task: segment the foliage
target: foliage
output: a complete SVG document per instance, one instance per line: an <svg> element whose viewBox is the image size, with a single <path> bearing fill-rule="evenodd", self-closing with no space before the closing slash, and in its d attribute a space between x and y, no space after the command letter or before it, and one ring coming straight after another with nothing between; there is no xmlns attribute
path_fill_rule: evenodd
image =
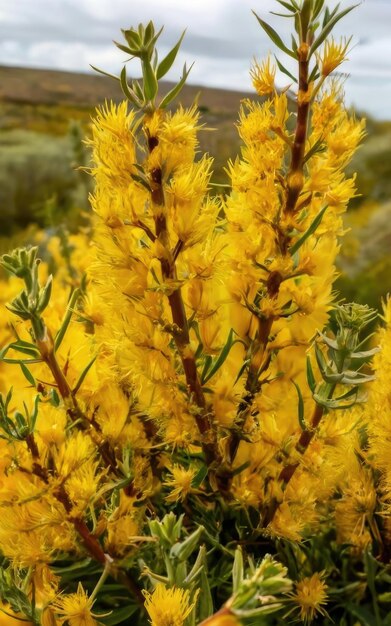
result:
<svg viewBox="0 0 391 626"><path fill-rule="evenodd" d="M197 154L200 117L196 106L167 109L179 93L189 72L186 66L170 94L159 96L159 81L174 63L183 36L160 61L156 48L159 34L152 23L123 31L124 41L115 45L141 64L142 79L128 83L126 68L118 79L127 100L119 104L107 103L96 112L91 139L95 187L90 199L94 213L92 241L88 226L73 235L60 228L44 247L19 248L2 256L2 265L10 278L2 283L0 390L0 530L2 611L36 624L82 626L126 624L229 626L319 622L377 625L389 623L391 454L389 379L391 363L390 303L385 308L386 327L378 333L383 350L365 345L377 313L360 304L335 304L333 285L343 212L356 191L355 178L344 173L364 133L364 124L345 110L340 85L328 76L344 61L350 41L333 41L330 31L352 9L328 8L323 0L276 0L294 22L291 45L257 14L258 22L279 49L278 69L290 75L280 52L296 60L298 77L291 86L295 112L288 107L287 91L277 92L274 82L276 68L271 59L254 63L250 76L263 102L246 100L241 107L238 129L242 144L240 156L227 164L230 194L209 194L213 159ZM73 133L75 151L80 151L80 133ZM377 377L369 370L372 356Z"/></svg>

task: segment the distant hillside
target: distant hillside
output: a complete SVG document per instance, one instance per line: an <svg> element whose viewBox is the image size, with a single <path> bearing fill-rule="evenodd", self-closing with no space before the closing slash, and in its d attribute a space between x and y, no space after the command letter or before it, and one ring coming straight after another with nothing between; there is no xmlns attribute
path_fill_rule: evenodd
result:
<svg viewBox="0 0 391 626"><path fill-rule="evenodd" d="M61 71L0 66L0 99L4 102L39 104L49 104L93 107L109 98L119 102L123 97L119 83L110 78L98 74L76 73ZM216 112L237 113L240 100L255 94L236 91L185 85L181 93L180 99L184 106L189 106L200 92L199 103L200 107ZM173 83L162 82L162 95L172 88Z"/></svg>

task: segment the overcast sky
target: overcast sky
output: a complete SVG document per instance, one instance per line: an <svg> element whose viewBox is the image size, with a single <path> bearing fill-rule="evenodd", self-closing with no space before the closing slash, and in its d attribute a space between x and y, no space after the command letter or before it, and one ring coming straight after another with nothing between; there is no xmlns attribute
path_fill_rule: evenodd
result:
<svg viewBox="0 0 391 626"><path fill-rule="evenodd" d="M273 48L251 12L252 8L282 33L289 34L290 23L284 19L268 15L269 10L278 10L276 0L0 0L0 64L89 72L89 63L118 74L125 56L111 44L113 39L121 40L120 28L126 28L153 19L157 26L165 25L160 47L161 57L176 42L183 29L188 28L175 68L168 77L178 79L184 61L195 63L189 78L189 83L250 91L249 66L254 55L259 60ZM362 4L345 18L337 33L354 36L349 62L342 66L349 75L345 88L348 102L381 119L391 119L391 0L363 0ZM138 74L137 60L129 65L128 75ZM355 0L341 0L342 8L350 6ZM336 2L332 0L328 3L332 8Z"/></svg>

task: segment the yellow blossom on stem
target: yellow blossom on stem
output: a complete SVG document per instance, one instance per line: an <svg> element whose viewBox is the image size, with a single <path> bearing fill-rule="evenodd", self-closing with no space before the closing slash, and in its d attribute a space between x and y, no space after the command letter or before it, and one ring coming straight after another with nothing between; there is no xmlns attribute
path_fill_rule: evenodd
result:
<svg viewBox="0 0 391 626"><path fill-rule="evenodd" d="M190 599L190 590L186 590L178 588L168 588L159 582L152 593L144 591L145 599L145 608L150 618L151 626L183 626L186 619L189 616L195 605L195 599L191 604Z"/></svg>
<svg viewBox="0 0 391 626"><path fill-rule="evenodd" d="M192 486L192 482L197 472L195 468L184 468L178 465L174 465L170 470L172 475L166 480L165 485L170 488L170 493L166 497L166 502L175 502L179 500L184 500L191 491Z"/></svg>
<svg viewBox="0 0 391 626"><path fill-rule="evenodd" d="M322 579L322 573L315 573L310 577L305 578L296 584L296 592L291 596L300 608L300 618L306 623L311 622L317 613L324 615L328 615L322 605L326 604L327 598L327 587L325 583Z"/></svg>
<svg viewBox="0 0 391 626"><path fill-rule="evenodd" d="M322 77L326 77L330 74L341 64L346 60L346 55L351 39L344 38L337 44L333 38L329 41L326 41L323 52L318 58L318 62L321 68Z"/></svg>
<svg viewBox="0 0 391 626"><path fill-rule="evenodd" d="M79 583L76 593L60 596L53 605L62 622L68 622L70 626L93 626L97 623L95 619L96 616L92 612L93 599L89 598L81 583Z"/></svg>
<svg viewBox="0 0 391 626"><path fill-rule="evenodd" d="M276 67L272 64L270 56L260 65L255 59L253 66L250 71L250 74L252 81L254 87L259 96L265 96L274 93L275 89L275 81Z"/></svg>

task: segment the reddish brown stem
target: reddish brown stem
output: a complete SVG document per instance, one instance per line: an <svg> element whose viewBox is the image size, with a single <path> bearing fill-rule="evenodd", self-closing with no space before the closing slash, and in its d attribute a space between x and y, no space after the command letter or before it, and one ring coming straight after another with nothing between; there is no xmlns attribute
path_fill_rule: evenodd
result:
<svg viewBox="0 0 391 626"><path fill-rule="evenodd" d="M195 418L201 437L202 447L208 467L216 466L222 461L218 449L216 437L213 426L211 413L208 409L199 376L194 356L189 351L190 340L188 322L180 288L176 288L168 297L173 323L177 329L173 337L181 359L187 385L192 399L199 410ZM178 244L174 250L174 254L170 253L166 218L164 214L165 201L161 169L155 168L150 172L151 190L151 199L155 208L162 209L155 215L155 234L167 251L168 258L161 258L162 273L165 279L176 280L176 274L175 261L182 247L182 243ZM147 135L148 147L150 154L158 145L159 141L157 137Z"/></svg>
<svg viewBox="0 0 391 626"><path fill-rule="evenodd" d="M69 406L68 413L73 419L80 420L77 425L83 430L88 431L90 435L97 447L104 462L117 477L123 477L118 468L114 450L107 441L102 441L100 426L93 416L90 421L83 413L80 408L76 398L68 382L65 374L58 362L55 353L54 342L47 328L45 339L36 341L42 360L46 363L51 372L58 389L59 393L64 401ZM98 437L93 435L93 429L98 433Z"/></svg>
<svg viewBox="0 0 391 626"><path fill-rule="evenodd" d="M246 392L239 405L236 417L228 445L228 454L231 467L236 457L246 422L251 412L253 402L256 395L260 390L260 386L259 377L268 366L269 362L265 357L268 342L274 320L274 316L264 319L259 319L257 343L258 347L249 366L245 387ZM266 284L268 297L273 298L277 298L282 280L282 276L278 271L274 271L269 274Z"/></svg>
<svg viewBox="0 0 391 626"><path fill-rule="evenodd" d="M115 579L119 580L132 594L141 606L144 606L144 598L140 588L130 575L114 565L114 561L110 555L105 553L96 536L89 530L87 525L82 517L72 515L73 505L62 482L53 493L56 499L64 508L69 520L80 538L88 554L96 561L104 566L107 566L108 561L113 563L111 567L111 572ZM49 483L49 474L46 468L42 466L39 460L39 451L32 434L26 438L26 442L34 460L33 465L33 473L41 479L47 484ZM58 477L56 472L53 474Z"/></svg>
<svg viewBox="0 0 391 626"><path fill-rule="evenodd" d="M308 119L310 105L308 77L309 70L308 53L308 44L303 43L298 50L299 62L299 87L295 136L291 153L291 161L290 168L287 179L287 195L286 199L285 212L292 215L295 211L298 199L303 187L303 174L305 147L307 135Z"/></svg>
<svg viewBox="0 0 391 626"><path fill-rule="evenodd" d="M303 431L295 447L296 451L303 456L307 450L314 437L316 430L319 425L324 414L324 408L316 403L311 421L311 426ZM300 464L297 462L286 465L281 471L279 475L278 479L282 484L284 492ZM272 522L281 502L273 499L270 505L263 521L264 528Z"/></svg>

